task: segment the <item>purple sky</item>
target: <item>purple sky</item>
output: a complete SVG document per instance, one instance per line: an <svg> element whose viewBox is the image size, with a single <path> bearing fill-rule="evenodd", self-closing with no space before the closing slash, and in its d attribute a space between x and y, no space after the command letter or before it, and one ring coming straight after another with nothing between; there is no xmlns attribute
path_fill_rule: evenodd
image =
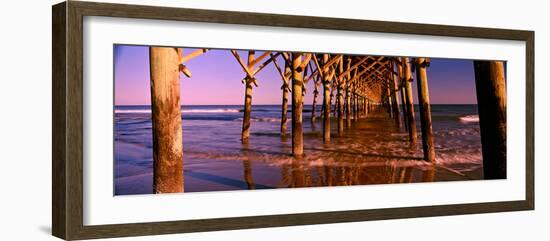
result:
<svg viewBox="0 0 550 241"><path fill-rule="evenodd" d="M182 74L180 75L181 85L181 105L242 105L244 101L244 85L241 81L245 75L242 69L231 53L227 50L210 50L204 54L187 62L186 66L192 73L192 77L188 78ZM149 66L148 46L137 46L115 45L114 50L115 105L150 105ZM431 104L476 104L473 64L471 60L439 59L431 58L431 66L427 68L430 98ZM270 104L280 104L282 93L280 89L282 81L274 65L270 64L256 75L259 87L253 88L253 105ZM307 92L304 100L306 104L311 104L313 97L313 80L306 85ZM246 51L238 51L245 62L247 58ZM185 48L184 55L194 50ZM414 84L414 94L416 103L416 84ZM284 61L280 57L278 63L282 65ZM263 52L257 51L256 57Z"/></svg>

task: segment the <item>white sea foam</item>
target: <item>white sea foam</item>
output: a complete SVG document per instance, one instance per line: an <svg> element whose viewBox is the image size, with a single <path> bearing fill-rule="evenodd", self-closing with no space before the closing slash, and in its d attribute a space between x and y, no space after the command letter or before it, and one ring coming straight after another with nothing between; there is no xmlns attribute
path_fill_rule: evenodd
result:
<svg viewBox="0 0 550 241"><path fill-rule="evenodd" d="M183 113L237 113L240 111L237 109L184 109L180 111ZM151 113L151 109L117 109L116 108L115 113Z"/></svg>
<svg viewBox="0 0 550 241"><path fill-rule="evenodd" d="M281 120L281 118L267 117L252 117L251 120L253 122L280 122ZM242 118L237 118L233 121L241 121L244 119ZM287 122L290 122L291 120L291 118L289 118L288 117Z"/></svg>
<svg viewBox="0 0 550 241"><path fill-rule="evenodd" d="M479 122L479 116L477 115L467 115L465 116L459 117L460 121L463 122Z"/></svg>
<svg viewBox="0 0 550 241"><path fill-rule="evenodd" d="M151 110L149 109L115 109L115 113L151 113Z"/></svg>
<svg viewBox="0 0 550 241"><path fill-rule="evenodd" d="M240 111L237 109L193 109L185 110L186 109L182 110L182 113L237 113Z"/></svg>

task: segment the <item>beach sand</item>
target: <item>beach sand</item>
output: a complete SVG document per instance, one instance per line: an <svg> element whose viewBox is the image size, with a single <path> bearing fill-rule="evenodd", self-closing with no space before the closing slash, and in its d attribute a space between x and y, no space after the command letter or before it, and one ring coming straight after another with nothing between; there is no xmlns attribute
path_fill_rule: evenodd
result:
<svg viewBox="0 0 550 241"><path fill-rule="evenodd" d="M258 118L252 125L250 143L246 145L241 144L240 137L241 122L237 119L230 121L212 118L205 121L200 118L183 120L184 158L184 191L189 192L306 187L404 183L477 180L482 179L481 158L478 129L476 133L475 123L463 123L467 128L461 126L458 119L449 124L446 118L434 118L434 127L436 146L436 163L428 163L422 160L422 147L420 129L417 143L411 144L404 129L399 129L385 111L370 112L367 117L352 122L351 128L345 128L343 134L338 136L336 118L332 119L331 125L332 131L331 142L327 144L323 143L321 118L312 124L309 117L304 117L304 156L300 160L291 156L290 121L288 133L282 136L279 132L277 118L270 119L266 117ZM139 113L138 117L131 113L117 113L117 118L115 150L115 195L152 193L152 153L150 135L150 124L147 120L147 113ZM227 110L228 114L238 116L242 114Z"/></svg>

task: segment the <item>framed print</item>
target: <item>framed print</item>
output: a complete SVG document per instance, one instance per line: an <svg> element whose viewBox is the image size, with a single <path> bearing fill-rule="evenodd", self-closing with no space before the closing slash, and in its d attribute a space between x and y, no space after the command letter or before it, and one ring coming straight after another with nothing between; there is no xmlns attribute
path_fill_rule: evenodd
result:
<svg viewBox="0 0 550 241"><path fill-rule="evenodd" d="M534 32L530 31L236 12L69 1L53 5L53 137L52 224L53 235L68 240L330 223L525 210L534 210Z"/></svg>

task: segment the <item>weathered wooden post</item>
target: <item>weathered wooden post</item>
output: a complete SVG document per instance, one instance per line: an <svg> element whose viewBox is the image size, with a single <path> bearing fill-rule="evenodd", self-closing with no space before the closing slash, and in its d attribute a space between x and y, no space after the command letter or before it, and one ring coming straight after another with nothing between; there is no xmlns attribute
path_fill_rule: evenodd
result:
<svg viewBox="0 0 550 241"><path fill-rule="evenodd" d="M251 190L255 189L255 186L253 178L251 163L251 162L248 158L244 160L243 159L243 163L244 175L243 176L249 190Z"/></svg>
<svg viewBox="0 0 550 241"><path fill-rule="evenodd" d="M282 104L281 127L280 129L281 133L281 134L285 134L287 130L287 123L288 119L287 115L288 109L288 88L289 90L288 82L287 80L283 80L282 91L283 89ZM291 72L290 68L289 63L285 63L285 78L287 73L290 74Z"/></svg>
<svg viewBox="0 0 550 241"><path fill-rule="evenodd" d="M356 86L354 93L354 113L355 117L354 117L356 121L359 119L358 104L358 99L357 88Z"/></svg>
<svg viewBox="0 0 550 241"><path fill-rule="evenodd" d="M351 127L351 112L350 108L351 106L350 101L350 97L351 79L351 73L352 69L351 68L352 58L350 57L351 58L347 58L347 72L344 78L345 78L345 107L346 123L346 127L349 128ZM357 68L354 68L355 72L355 75L357 72ZM365 60L366 62L366 57Z"/></svg>
<svg viewBox="0 0 550 241"><path fill-rule="evenodd" d="M343 120L344 114L343 110L344 106L344 91L343 93L344 87L343 78L337 78L336 82L337 86L337 90L338 118L338 125L337 123L338 130L338 134L340 137L343 133L344 125L344 118ZM343 63L343 59L342 58L339 64L339 73L343 73L344 69Z"/></svg>
<svg viewBox="0 0 550 241"><path fill-rule="evenodd" d="M371 99L367 100L367 109L368 109L367 113L373 110L371 109L372 107L371 100L369 100Z"/></svg>
<svg viewBox="0 0 550 241"><path fill-rule="evenodd" d="M337 92L338 100L338 135L342 135L343 134L344 122L343 116L344 116L343 108L344 104L343 93L343 87L340 83L338 86L338 94Z"/></svg>
<svg viewBox="0 0 550 241"><path fill-rule="evenodd" d="M407 111L409 127L409 138L410 142L414 143L417 139L416 126L414 114L413 96L411 71L408 57L403 57L402 61L404 77L404 81L406 98Z"/></svg>
<svg viewBox="0 0 550 241"><path fill-rule="evenodd" d="M384 81L386 86L386 94L387 100L386 98L387 104L387 110L390 117L390 118L394 118L395 117L394 115L392 103L393 103L392 96L390 88L389 79L386 79L386 81Z"/></svg>
<svg viewBox="0 0 550 241"><path fill-rule="evenodd" d="M338 85L337 81L333 80L332 81L331 88L331 92L330 99L332 115L333 117L337 117L337 113L338 99L333 97L335 96L334 93L335 89L337 89ZM332 106L333 101L334 99L334 106Z"/></svg>
<svg viewBox="0 0 550 241"><path fill-rule="evenodd" d="M363 114L362 105L362 97L360 93L358 96L358 108L359 116L360 118L364 115L361 114Z"/></svg>
<svg viewBox="0 0 550 241"><path fill-rule="evenodd" d="M314 93L312 104L312 114L311 121L314 122L315 122L316 117L316 113L317 97L319 93L318 89L319 79L319 75L320 77L319 73L315 78L314 83L314 88L313 95ZM316 71L321 71L319 70L318 70Z"/></svg>
<svg viewBox="0 0 550 241"><path fill-rule="evenodd" d="M353 90L351 92L351 114L353 117L353 122L357 121L355 105L355 89L357 85L357 82L354 86L353 84Z"/></svg>
<svg viewBox="0 0 550 241"><path fill-rule="evenodd" d="M400 130L402 125L400 114L400 106L398 92L399 89L398 84L398 79L392 62L390 62L390 74L391 72L390 86L392 86L392 94L394 102L393 103L394 116L396 124Z"/></svg>
<svg viewBox="0 0 550 241"><path fill-rule="evenodd" d="M479 119L482 148L484 179L503 179L507 177L506 172L506 133L507 129L506 124L506 95L504 63L501 61L474 61L474 65L476 84L476 88Z"/></svg>
<svg viewBox="0 0 550 241"><path fill-rule="evenodd" d="M346 124L347 128L350 128L351 126L351 84L348 79L346 90Z"/></svg>
<svg viewBox="0 0 550 241"><path fill-rule="evenodd" d="M292 154L296 157L301 157L303 154L303 136L302 121L303 99L302 86L303 88L303 68L301 68L302 64L302 54L298 53L292 53Z"/></svg>
<svg viewBox="0 0 550 241"><path fill-rule="evenodd" d="M248 143L249 138L250 134L250 127L251 111L252 95L253 81L254 81L251 76L247 76L246 78L245 76L245 95L244 106L243 117L242 134L241 139L242 143ZM254 60L255 51L248 51L248 64L250 65Z"/></svg>
<svg viewBox="0 0 550 241"><path fill-rule="evenodd" d="M362 114L366 117L366 110L365 105L366 101L366 97L362 95L361 106L361 110Z"/></svg>
<svg viewBox="0 0 550 241"><path fill-rule="evenodd" d="M283 82L281 89L283 93L282 98L281 114L281 118L280 129L281 135L285 134L287 130L287 122L288 120L287 115L288 103L289 81L291 75L290 62L285 59L284 72L277 62L276 57L281 54L276 55L270 54L271 58L270 60L273 62ZM285 54L282 56L289 56Z"/></svg>
<svg viewBox="0 0 550 241"><path fill-rule="evenodd" d="M431 110L430 105L426 67L429 66L429 59L425 58L416 58L415 62L418 92L418 98L420 111L423 151L425 161L431 162L435 162L435 148L432 127Z"/></svg>
<svg viewBox="0 0 550 241"><path fill-rule="evenodd" d="M182 126L181 117L180 94L180 82L179 78L180 66L178 49L169 47L149 47L150 67L150 75L152 118L153 148L153 193L171 193L184 191L183 160Z"/></svg>
<svg viewBox="0 0 550 241"><path fill-rule="evenodd" d="M398 60L394 60L394 62L397 66L397 77L396 81L398 82L398 88L400 92L402 105L403 118L405 130L406 131L408 132L409 130L408 114L406 101L405 86L402 62L397 59Z"/></svg>
<svg viewBox="0 0 550 241"><path fill-rule="evenodd" d="M363 102L364 104L364 98L362 94L359 97L359 108L361 116L364 116L364 111L363 106L364 108Z"/></svg>
<svg viewBox="0 0 550 241"><path fill-rule="evenodd" d="M326 144L326 142L330 142L330 104L331 106L330 99L331 99L330 94L330 79L328 79L328 70L324 69L321 71L324 71L323 78L323 133L323 140ZM323 63L325 64L327 63L329 58L328 54L323 54Z"/></svg>
<svg viewBox="0 0 550 241"><path fill-rule="evenodd" d="M364 107L364 111L365 117L368 113L368 101L367 97L364 98L363 109Z"/></svg>

